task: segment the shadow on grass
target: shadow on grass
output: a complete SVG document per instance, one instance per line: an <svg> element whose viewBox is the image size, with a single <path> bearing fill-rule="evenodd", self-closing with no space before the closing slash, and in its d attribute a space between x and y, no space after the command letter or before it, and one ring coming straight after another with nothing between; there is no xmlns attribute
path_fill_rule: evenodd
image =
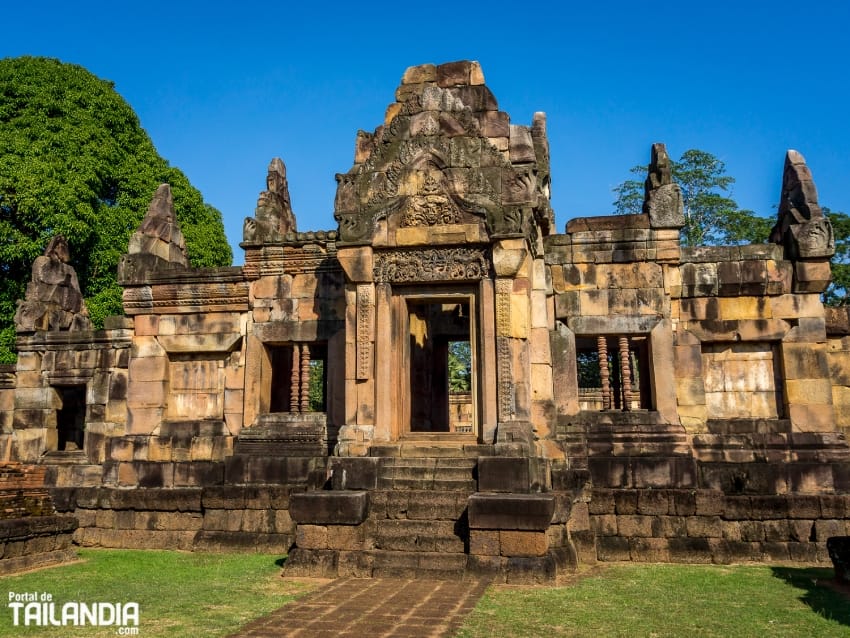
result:
<svg viewBox="0 0 850 638"><path fill-rule="evenodd" d="M275 560L275 565L282 568L285 564L287 560L287 555Z"/></svg>
<svg viewBox="0 0 850 638"><path fill-rule="evenodd" d="M850 602L846 596L830 588L826 583L834 578L833 570L826 568L804 568L782 567L771 567L774 576L784 581L797 589L804 590L799 599L809 606L814 612L823 617L850 627Z"/></svg>

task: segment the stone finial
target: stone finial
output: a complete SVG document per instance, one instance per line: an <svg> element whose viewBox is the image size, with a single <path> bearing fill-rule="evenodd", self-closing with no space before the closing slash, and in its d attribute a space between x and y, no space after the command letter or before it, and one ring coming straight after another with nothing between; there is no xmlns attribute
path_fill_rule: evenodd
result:
<svg viewBox="0 0 850 638"><path fill-rule="evenodd" d="M128 253L121 258L118 268L118 278L120 283L132 283L145 281L150 272L188 268L189 264L184 237L179 227L174 210L172 193L169 184L162 184L158 188L150 204L144 219L129 241Z"/></svg>
<svg viewBox="0 0 850 638"><path fill-rule="evenodd" d="M652 144L651 159L645 184L645 196L643 206L643 213L649 216L651 227L675 229L682 228L685 222L682 196L679 186L673 182L671 161L663 143Z"/></svg>
<svg viewBox="0 0 850 638"><path fill-rule="evenodd" d="M66 239L61 236L56 236L51 239L42 255L34 260L32 268L32 278L27 287L25 299L19 302L15 317L16 331L20 333L48 330L74 331L91 329L91 323L74 268L70 264L70 252Z"/></svg>
<svg viewBox="0 0 850 638"><path fill-rule="evenodd" d="M294 233L297 229L295 216L291 204L285 165L280 158L274 158L269 165L266 183L267 189L259 194L254 218L247 218L243 227L243 240L247 242L282 241L288 233Z"/></svg>
<svg viewBox="0 0 850 638"><path fill-rule="evenodd" d="M802 154L795 150L787 150L776 225L771 229L770 242L786 245L786 256L790 259L824 259L834 255L834 239L831 223L824 215L818 203L817 191L810 171Z"/></svg>
<svg viewBox="0 0 850 638"><path fill-rule="evenodd" d="M672 174L672 165L664 143L653 143L651 150L651 160L645 185L646 192L656 189L664 185L668 185L673 183Z"/></svg>

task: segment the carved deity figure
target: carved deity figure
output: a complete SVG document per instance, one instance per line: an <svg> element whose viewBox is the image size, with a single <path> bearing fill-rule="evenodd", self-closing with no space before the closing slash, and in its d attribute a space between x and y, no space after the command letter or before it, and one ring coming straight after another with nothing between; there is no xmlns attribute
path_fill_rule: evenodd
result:
<svg viewBox="0 0 850 638"><path fill-rule="evenodd" d="M42 330L91 330L91 323L74 268L70 264L70 253L67 241L61 236L56 236L51 239L42 255L34 260L32 268L32 278L27 287L25 299L19 302L15 317L15 324L17 332L32 332Z"/></svg>

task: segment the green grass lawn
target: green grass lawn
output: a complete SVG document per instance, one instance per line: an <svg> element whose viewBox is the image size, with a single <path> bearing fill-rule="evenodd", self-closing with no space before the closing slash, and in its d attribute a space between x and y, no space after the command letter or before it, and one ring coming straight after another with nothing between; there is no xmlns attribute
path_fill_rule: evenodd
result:
<svg viewBox="0 0 850 638"><path fill-rule="evenodd" d="M766 638L789 637L850 637L850 601L816 582L832 578L832 569L762 566L616 565L564 587L530 588L499 586L491 588L468 619L460 635L464 638L533 637L537 636L640 637L755 637Z"/></svg>
<svg viewBox="0 0 850 638"><path fill-rule="evenodd" d="M0 578L0 636L45 636L80 637L116 635L116 627L37 627L13 626L12 610L8 606L8 592L48 592L59 603L75 601L90 603L101 602L140 603L139 636L150 637L225 636L252 620L279 607L312 587L308 582L298 583L282 579L278 556L250 554L212 554L165 551L101 550L80 550L81 561L73 564Z"/></svg>
<svg viewBox="0 0 850 638"><path fill-rule="evenodd" d="M597 638L618 636L639 637L827 637L850 636L850 600L817 583L832 577L832 570L800 567L748 566L613 565L581 577L567 587L491 587L459 634L464 638L587 636ZM314 587L316 581L294 582L280 577L279 557L266 555L185 553L169 551L81 550L81 562L0 579L0 636L43 636L82 637L116 635L116 627L13 627L7 592L50 592L55 602L139 602L140 609L139 637L226 636L253 619L273 610Z"/></svg>

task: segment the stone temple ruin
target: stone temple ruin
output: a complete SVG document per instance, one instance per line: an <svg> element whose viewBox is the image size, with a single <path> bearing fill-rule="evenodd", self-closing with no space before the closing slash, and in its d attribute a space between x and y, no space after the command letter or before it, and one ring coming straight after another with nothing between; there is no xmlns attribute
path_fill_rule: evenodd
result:
<svg viewBox="0 0 850 638"><path fill-rule="evenodd" d="M802 154L789 150L771 244L684 249L679 243L683 203L663 144L653 145L642 214L574 219L558 234L551 205L546 115L535 113L530 126L513 124L487 87L477 62L409 67L378 129L357 135L353 167L338 175L333 230L297 232L283 161L273 160L253 218L244 221L244 267L191 270L167 184L160 187L118 268L126 316L110 318L103 330L92 330L63 239L56 238L33 266L33 278L17 314L19 362L0 377L0 459L44 467L55 510L77 518L76 544L90 546L288 552L287 574L460 577L478 573L509 582L547 581L582 564L616 560L710 562L827 560L826 538L850 534L850 321L845 310L825 308L819 296L829 281L833 236Z"/></svg>

